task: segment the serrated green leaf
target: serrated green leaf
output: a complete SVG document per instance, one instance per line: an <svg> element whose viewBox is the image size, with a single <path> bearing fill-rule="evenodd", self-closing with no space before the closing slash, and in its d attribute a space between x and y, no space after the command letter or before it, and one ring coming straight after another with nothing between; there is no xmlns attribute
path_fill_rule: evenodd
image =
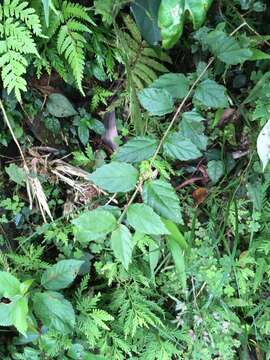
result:
<svg viewBox="0 0 270 360"><path fill-rule="evenodd" d="M226 90L224 86L220 85L213 80L206 79L197 86L193 99L206 107L213 108L224 108L228 107L228 100L226 96L225 91Z"/></svg>
<svg viewBox="0 0 270 360"><path fill-rule="evenodd" d="M11 274L7 272L1 271L0 274L0 298L4 297L9 298L16 295L20 294L20 283L18 279L14 276Z"/></svg>
<svg viewBox="0 0 270 360"><path fill-rule="evenodd" d="M206 18L207 13L209 9L213 2L213 0L185 0L185 11L187 12L195 30L201 27L203 24Z"/></svg>
<svg viewBox="0 0 270 360"><path fill-rule="evenodd" d="M230 36L229 36L222 31L218 30L214 30L207 35L206 41L211 50L214 55L218 57L218 59L225 63L229 65L235 65L243 62L250 59L252 55L252 51L246 48L241 48L237 40Z"/></svg>
<svg viewBox="0 0 270 360"><path fill-rule="evenodd" d="M129 224L136 230L142 233L155 235L168 234L169 232L163 223L159 215L156 214L150 206L143 204L133 204L128 208L127 215L127 219Z"/></svg>
<svg viewBox="0 0 270 360"><path fill-rule="evenodd" d="M183 31L185 10L185 0L162 0L159 9L158 20L158 24L160 28L161 32L162 44L164 48L168 49L174 46L177 42L181 36Z"/></svg>
<svg viewBox="0 0 270 360"><path fill-rule="evenodd" d="M182 115L182 119L179 125L179 131L184 137L189 139L201 150L206 150L208 138L204 135L204 131L205 129L202 122L204 119L200 114L195 111L190 111L192 112L186 112Z"/></svg>
<svg viewBox="0 0 270 360"><path fill-rule="evenodd" d="M171 133L167 138L164 144L164 154L172 158L172 159L176 159L184 161L193 160L198 158L202 155L201 153L195 144L189 139L182 136L181 133Z"/></svg>
<svg viewBox="0 0 270 360"><path fill-rule="evenodd" d="M33 300L33 309L38 319L41 320L43 325L49 328L57 331L62 334L66 334L72 332L75 324L75 315L74 310L70 302L65 299L63 295L57 292L50 291L42 293L39 292L34 295Z"/></svg>
<svg viewBox="0 0 270 360"><path fill-rule="evenodd" d="M20 185L24 185L25 181L27 178L25 171L21 168L17 166L18 165L12 163L7 167L5 167L5 170L11 180Z"/></svg>
<svg viewBox="0 0 270 360"><path fill-rule="evenodd" d="M136 168L129 164L116 162L112 162L109 164L103 165L90 175L89 179L95 183L99 187L107 191L112 193L121 192L128 192L134 189L136 185L138 178L138 172Z"/></svg>
<svg viewBox="0 0 270 360"><path fill-rule="evenodd" d="M122 264L127 271L132 259L133 243L133 241L132 236L129 230L126 226L122 225L120 225L117 229L112 232L111 241L111 246L113 250L115 256Z"/></svg>
<svg viewBox="0 0 270 360"><path fill-rule="evenodd" d="M162 75L151 84L151 87L154 88L164 89L168 91L174 99L183 99L187 94L189 90L189 82L185 75L184 75L180 73L170 73Z"/></svg>
<svg viewBox="0 0 270 360"><path fill-rule="evenodd" d="M116 225L116 220L114 216L110 212L103 210L95 209L97 210L83 212L80 216L72 221L75 226L75 235L77 240L83 244L86 244L91 241L103 238L109 233L115 229Z"/></svg>
<svg viewBox="0 0 270 360"><path fill-rule="evenodd" d="M45 271L42 276L41 281L42 286L49 290L58 290L66 288L73 282L76 277L78 273L80 268L84 262L79 260L70 259L68 260L62 260L52 266Z"/></svg>
<svg viewBox="0 0 270 360"><path fill-rule="evenodd" d="M28 303L26 298L20 295L18 295L9 298L10 303L0 303L0 326L15 326L20 333L25 335L27 330Z"/></svg>
<svg viewBox="0 0 270 360"><path fill-rule="evenodd" d="M46 102L47 110L51 115L52 115L58 118L68 117L76 115L77 113L73 106L67 98L63 95L59 93L53 93L48 96L47 104Z"/></svg>
<svg viewBox="0 0 270 360"><path fill-rule="evenodd" d="M209 161L207 166L207 170L209 177L213 183L217 183L219 180L224 174L224 165L222 161L220 160L213 160Z"/></svg>
<svg viewBox="0 0 270 360"><path fill-rule="evenodd" d="M128 141L126 144L119 148L118 152L116 154L116 160L123 162L127 162L134 163L150 159L156 151L158 144L157 140L149 137L139 136Z"/></svg>
<svg viewBox="0 0 270 360"><path fill-rule="evenodd" d="M166 114L170 113L173 111L174 105L173 99L170 93L163 89L147 88L139 92L138 97L141 104L151 115L162 116Z"/></svg>
<svg viewBox="0 0 270 360"><path fill-rule="evenodd" d="M145 183L144 185L143 192L142 196L145 203L153 208L157 213L163 217L170 219L177 223L181 223L182 221L181 208L180 210L179 200L175 191L170 183L163 180L153 180Z"/></svg>

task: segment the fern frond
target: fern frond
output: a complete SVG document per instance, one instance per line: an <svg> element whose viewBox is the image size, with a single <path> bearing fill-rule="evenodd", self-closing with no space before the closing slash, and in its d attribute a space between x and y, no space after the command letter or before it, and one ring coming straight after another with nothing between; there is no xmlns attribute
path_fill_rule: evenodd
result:
<svg viewBox="0 0 270 360"><path fill-rule="evenodd" d="M72 20L66 24L61 26L58 36L57 43L57 47L59 54L63 54L70 66L78 87L80 91L84 94L82 86L82 82L85 63L85 58L84 47L86 42L85 38L78 32L80 31L75 22ZM76 30L72 30L72 28L76 28Z"/></svg>
<svg viewBox="0 0 270 360"><path fill-rule="evenodd" d="M62 5L62 11L63 19L66 21L72 18L75 18L84 20L94 25L96 24L94 22L88 14L86 10L86 8L79 4L72 3L70 2L64 1Z"/></svg>

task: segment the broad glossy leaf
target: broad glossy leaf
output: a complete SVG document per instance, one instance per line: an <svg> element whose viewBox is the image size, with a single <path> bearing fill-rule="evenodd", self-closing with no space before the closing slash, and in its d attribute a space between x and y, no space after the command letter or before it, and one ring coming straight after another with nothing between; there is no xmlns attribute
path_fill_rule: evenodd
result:
<svg viewBox="0 0 270 360"><path fill-rule="evenodd" d="M57 290L67 288L74 280L78 274L80 268L84 262L84 261L77 260L73 259L67 260L62 260L52 266L44 272L42 276L41 281L42 286L49 290Z"/></svg>
<svg viewBox="0 0 270 360"><path fill-rule="evenodd" d="M110 212L103 210L95 209L97 210L83 212L80 216L72 221L75 226L75 235L77 240L83 244L86 244L91 241L103 238L109 233L115 229L116 225L116 220L114 216Z"/></svg>
<svg viewBox="0 0 270 360"><path fill-rule="evenodd" d="M77 113L70 101L63 95L59 93L53 93L48 96L48 99L46 105L47 107L47 111L52 115L59 118L68 117L76 115Z"/></svg>
<svg viewBox="0 0 270 360"><path fill-rule="evenodd" d="M235 65L243 62L251 58L252 54L252 51L246 48L242 48L239 44L236 39L231 36L229 36L222 31L218 30L214 30L208 34L206 41L210 48L213 54L218 57L218 59L225 63L229 65Z"/></svg>
<svg viewBox="0 0 270 360"><path fill-rule="evenodd" d="M170 183L166 181L160 180L153 180L145 183L144 185L143 192L142 196L145 203L150 206L160 215L173 221L177 223L181 223L182 221L181 209L180 208L178 196Z"/></svg>
<svg viewBox="0 0 270 360"><path fill-rule="evenodd" d="M119 226L116 230L112 232L111 241L111 246L113 250L115 256L122 264L127 271L132 259L133 243L133 241L132 236L128 228L124 225L119 225Z"/></svg>
<svg viewBox="0 0 270 360"><path fill-rule="evenodd" d="M129 206L127 213L127 219L129 224L136 230L142 233L155 235L168 234L169 232L163 223L159 215L156 214L150 206L143 204L134 204Z"/></svg>
<svg viewBox="0 0 270 360"><path fill-rule="evenodd" d="M142 36L148 43L152 45L156 45L160 42L161 38L160 31L158 27L157 21L158 15L158 11L160 4L160 0L134 0L131 5L131 9L135 19L137 25L140 31Z"/></svg>
<svg viewBox="0 0 270 360"><path fill-rule="evenodd" d="M193 27L195 30L201 27L203 24L206 18L207 13L209 9L213 2L213 0L185 0L185 11L187 11L189 15L190 20L192 21Z"/></svg>
<svg viewBox="0 0 270 360"><path fill-rule="evenodd" d="M173 159L176 159L184 161L193 160L198 158L202 155L198 148L190 139L186 138L184 138L179 132L177 133L171 133L167 138L164 144L164 152L165 154Z"/></svg>
<svg viewBox="0 0 270 360"><path fill-rule="evenodd" d="M162 89L151 88L147 88L139 92L138 97L141 104L151 115L162 116L166 114L170 113L173 111L174 105L173 99L170 93L166 90Z"/></svg>
<svg viewBox="0 0 270 360"><path fill-rule="evenodd" d="M257 152L260 159L262 163L263 167L263 171L264 171L270 159L270 121L269 119L265 126L261 130L257 139Z"/></svg>
<svg viewBox="0 0 270 360"><path fill-rule="evenodd" d="M41 320L43 325L49 328L57 331L63 334L71 333L75 324L75 315L74 310L70 302L65 299L61 293L50 291L42 293L36 293L33 298L33 308L36 315L39 320Z"/></svg>
<svg viewBox="0 0 270 360"><path fill-rule="evenodd" d="M128 192L134 189L136 185L138 178L138 172L136 168L129 164L117 162L112 162L109 164L103 165L90 175L89 179L95 183L99 187L107 191L112 193L121 192Z"/></svg>
<svg viewBox="0 0 270 360"><path fill-rule="evenodd" d="M186 138L190 139L200 150L206 150L208 138L204 134L205 127L204 126L202 122L204 119L200 114L195 111L190 111L192 112L186 112L182 115L182 119L179 125L179 130L182 135Z"/></svg>
<svg viewBox="0 0 270 360"><path fill-rule="evenodd" d="M212 160L210 161L209 161L207 166L207 170L209 177L213 183L217 183L219 180L224 174L224 163L220 160Z"/></svg>
<svg viewBox="0 0 270 360"><path fill-rule="evenodd" d="M184 23L185 9L185 0L162 0L160 5L158 17L158 24L161 30L162 44L164 48L168 49L174 46L182 35Z"/></svg>
<svg viewBox="0 0 270 360"><path fill-rule="evenodd" d="M149 137L139 136L128 141L126 144L119 148L118 152L116 154L116 160L126 162L134 163L150 159L154 154L157 148L158 144L157 140Z"/></svg>
<svg viewBox="0 0 270 360"><path fill-rule="evenodd" d="M14 276L8 272L1 271L0 274L0 298L4 297L9 298L18 294L20 294L20 283L18 279Z"/></svg>
<svg viewBox="0 0 270 360"><path fill-rule="evenodd" d="M194 96L194 99L206 107L213 108L225 108L229 106L228 100L224 90L226 90L224 86L220 85L213 80L206 79L197 86Z"/></svg>
<svg viewBox="0 0 270 360"><path fill-rule="evenodd" d="M183 99L187 94L189 90L189 82L185 75L180 73L170 73L162 75L159 78L154 81L151 85L152 88L158 88L167 90L171 95L174 99Z"/></svg>

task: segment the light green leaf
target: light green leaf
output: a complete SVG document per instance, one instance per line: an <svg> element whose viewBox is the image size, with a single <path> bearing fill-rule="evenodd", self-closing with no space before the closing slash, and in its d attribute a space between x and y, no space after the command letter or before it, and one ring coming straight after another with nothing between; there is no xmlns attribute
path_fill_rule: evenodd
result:
<svg viewBox="0 0 270 360"><path fill-rule="evenodd" d="M171 238L178 243L182 250L186 252L189 250L189 246L184 236L180 231L178 227L175 223L170 220L164 219L163 221L167 228L170 233L170 238Z"/></svg>
<svg viewBox="0 0 270 360"><path fill-rule="evenodd" d="M214 30L208 34L206 41L210 48L213 54L218 57L218 59L225 63L229 65L235 65L243 62L250 59L252 55L252 51L246 48L241 48L237 40L230 36L229 36L222 31L218 30Z"/></svg>
<svg viewBox="0 0 270 360"><path fill-rule="evenodd" d="M24 170L16 165L17 164L12 163L7 167L5 167L5 170L11 180L20 185L24 185L26 179L26 175Z"/></svg>
<svg viewBox="0 0 270 360"><path fill-rule="evenodd" d="M175 191L170 183L166 181L160 180L153 180L145 183L144 185L143 192L142 196L145 203L150 206L160 215L173 221L177 223L181 223L182 221L181 208L180 210L179 200Z"/></svg>
<svg viewBox="0 0 270 360"><path fill-rule="evenodd" d="M258 136L257 141L257 152L260 159L262 163L263 167L263 171L264 171L270 159L270 150L269 152L270 146L270 120L268 120L268 121L264 127L263 127Z"/></svg>
<svg viewBox="0 0 270 360"><path fill-rule="evenodd" d="M247 60L252 61L265 60L269 60L270 58L270 54L264 52L258 49L250 49L251 53L252 51L252 56Z"/></svg>
<svg viewBox="0 0 270 360"><path fill-rule="evenodd" d="M150 44L154 46L158 44L161 39L160 31L157 24L158 8L159 10L160 0L153 0L155 1L150 0L144 1L146 0L135 0L131 5L131 9L135 19L138 27L141 33L143 38Z"/></svg>
<svg viewBox="0 0 270 360"><path fill-rule="evenodd" d="M174 105L173 99L171 95L167 90L161 89L149 88L147 88L139 92L138 97L141 104L151 115L162 116L166 114L170 113L173 111Z"/></svg>
<svg viewBox="0 0 270 360"><path fill-rule="evenodd" d="M185 138L179 133L171 133L167 138L164 144L164 152L165 154L173 159L176 159L184 161L191 160L199 158L202 154L201 153L197 147L190 139L186 138Z"/></svg>
<svg viewBox="0 0 270 360"><path fill-rule="evenodd" d="M133 243L133 241L132 236L129 230L126 226L122 225L120 225L117 229L112 232L111 241L111 246L113 250L115 256L122 264L127 271L132 259Z"/></svg>
<svg viewBox="0 0 270 360"><path fill-rule="evenodd" d="M157 140L150 137L139 136L128 141L126 144L119 148L118 152L116 154L116 160L123 162L129 162L134 163L150 159L156 151L158 144Z"/></svg>
<svg viewBox="0 0 270 360"><path fill-rule="evenodd" d="M28 326L27 322L28 310L28 302L26 297L20 297L17 301L13 302L13 306L11 312L10 312L12 323L17 329L21 334L26 335L27 330Z"/></svg>
<svg viewBox="0 0 270 360"><path fill-rule="evenodd" d="M129 224L136 230L142 233L155 235L168 234L169 232L163 223L159 215L156 214L150 206L143 204L134 204L129 207L127 213L127 219Z"/></svg>
<svg viewBox="0 0 270 360"><path fill-rule="evenodd" d="M195 111L190 111L192 112L186 112L182 115L182 119L179 126L179 131L184 137L189 139L201 150L206 150L208 138L204 135L204 131L205 129L202 122L204 119L200 114Z"/></svg>
<svg viewBox="0 0 270 360"><path fill-rule="evenodd" d="M9 298L16 295L20 294L20 283L18 279L11 274L7 272L1 271L0 274L0 298L5 297L5 298Z"/></svg>
<svg viewBox="0 0 270 360"><path fill-rule="evenodd" d="M75 324L75 315L74 310L70 302L65 299L62 294L57 292L49 291L42 293L36 293L33 298L33 308L36 315L38 319L42 321L42 324L49 328L57 331L62 334L66 334L72 332Z"/></svg>
<svg viewBox="0 0 270 360"><path fill-rule="evenodd" d="M162 44L164 48L168 49L174 46L182 35L184 23L184 19L185 11L184 13L185 5L185 0L162 0L160 5L158 17L158 24L160 28L161 32Z"/></svg>
<svg viewBox="0 0 270 360"><path fill-rule="evenodd" d="M77 240L83 244L86 244L91 241L103 238L109 233L115 229L116 225L116 220L114 216L110 212L103 210L95 209L97 210L83 212L80 216L72 221L75 226L75 235Z"/></svg>
<svg viewBox="0 0 270 360"><path fill-rule="evenodd" d="M28 310L28 306L27 299L21 295L17 295L9 298L10 303L0 303L0 326L15 326L19 332L25 335L28 327L27 322Z"/></svg>
<svg viewBox="0 0 270 360"><path fill-rule="evenodd" d="M185 263L184 253L179 244L175 241L173 237L169 236L166 236L167 242L173 258L176 268L177 272L179 275L181 284L184 291L186 290L187 286Z"/></svg>
<svg viewBox="0 0 270 360"><path fill-rule="evenodd" d="M213 160L209 161L207 166L207 170L209 177L213 183L217 183L219 180L224 174L224 165L222 161L218 160Z"/></svg>
<svg viewBox="0 0 270 360"><path fill-rule="evenodd" d="M67 260L61 260L56 264L52 266L43 273L41 280L41 285L49 290L57 290L66 288L73 282L76 277L78 273L80 268L84 262L78 260L71 259Z"/></svg>
<svg viewBox="0 0 270 360"><path fill-rule="evenodd" d="M44 12L46 24L47 27L49 27L49 14L51 2L51 0L42 0Z"/></svg>
<svg viewBox="0 0 270 360"><path fill-rule="evenodd" d="M206 18L207 13L213 1L214 0L185 0L185 11L187 11L189 15L190 20L192 21L193 27L195 30L201 27L203 24Z"/></svg>
<svg viewBox="0 0 270 360"><path fill-rule="evenodd" d="M206 107L213 108L225 108L229 105L227 97L225 93L225 87L219 84L212 80L207 79L202 82L197 86L193 99L197 101Z"/></svg>
<svg viewBox="0 0 270 360"><path fill-rule="evenodd" d="M129 164L124 163L112 162L109 164L103 165L90 175L89 179L95 183L99 187L107 191L112 193L121 192L128 192L134 189L136 185L138 178L138 172L136 168Z"/></svg>
<svg viewBox="0 0 270 360"><path fill-rule="evenodd" d="M174 99L183 99L187 94L189 90L189 82L185 75L184 75L180 73L170 73L162 75L151 84L151 88L155 88L164 89L168 91Z"/></svg>
<svg viewBox="0 0 270 360"><path fill-rule="evenodd" d="M47 109L47 111L52 115L59 118L68 117L76 115L77 113L73 106L67 98L63 95L59 93L53 93L48 96L47 105L46 103Z"/></svg>

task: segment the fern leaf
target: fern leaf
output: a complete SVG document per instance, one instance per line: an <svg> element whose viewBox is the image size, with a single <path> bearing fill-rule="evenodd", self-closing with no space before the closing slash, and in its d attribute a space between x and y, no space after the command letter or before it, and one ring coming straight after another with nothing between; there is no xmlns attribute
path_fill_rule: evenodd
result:
<svg viewBox="0 0 270 360"><path fill-rule="evenodd" d="M93 25L95 25L94 21L91 18L88 14L85 8L79 4L75 4L70 2L64 1L62 5L62 12L64 20L66 21L72 18L75 18L84 20L92 24Z"/></svg>
<svg viewBox="0 0 270 360"><path fill-rule="evenodd" d="M64 54L64 56L71 68L78 87L80 91L84 94L82 86L83 70L84 72L85 61L84 46L86 42L85 38L76 31L72 31L69 27L69 22L65 25L61 26L58 36L57 45L58 50L59 54ZM73 20L70 22L74 25L74 24Z"/></svg>
<svg viewBox="0 0 270 360"><path fill-rule="evenodd" d="M127 16L123 16L123 20L126 26L133 38L137 43L141 43L142 41L141 35L139 30L134 20L128 15Z"/></svg>

